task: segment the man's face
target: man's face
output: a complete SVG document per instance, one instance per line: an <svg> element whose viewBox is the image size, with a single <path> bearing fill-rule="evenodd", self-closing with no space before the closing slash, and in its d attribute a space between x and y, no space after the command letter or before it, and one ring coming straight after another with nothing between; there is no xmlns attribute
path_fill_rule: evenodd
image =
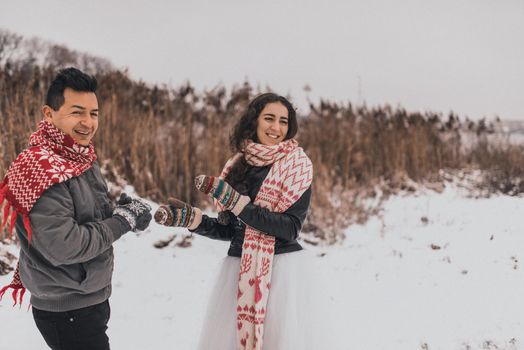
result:
<svg viewBox="0 0 524 350"><path fill-rule="evenodd" d="M91 92L80 92L67 88L64 91L64 104L56 111L49 106L45 105L42 109L45 119L74 139L79 144L87 147L98 129L98 104L96 95Z"/></svg>

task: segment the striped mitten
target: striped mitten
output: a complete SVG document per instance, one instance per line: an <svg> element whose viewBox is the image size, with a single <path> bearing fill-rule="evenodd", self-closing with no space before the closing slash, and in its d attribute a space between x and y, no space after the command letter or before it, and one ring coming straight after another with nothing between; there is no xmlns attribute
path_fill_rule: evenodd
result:
<svg viewBox="0 0 524 350"><path fill-rule="evenodd" d="M191 230L196 229L200 224L202 220L202 213L200 209L190 206L190 205L175 198L169 198L168 201L169 205L161 205L155 213L154 218L156 222L162 225L167 226L185 227Z"/></svg>
<svg viewBox="0 0 524 350"><path fill-rule="evenodd" d="M233 212L237 217L247 204L251 202L248 196L241 195L226 182L214 176L200 175L195 178L195 185L197 189L218 201L224 209Z"/></svg>

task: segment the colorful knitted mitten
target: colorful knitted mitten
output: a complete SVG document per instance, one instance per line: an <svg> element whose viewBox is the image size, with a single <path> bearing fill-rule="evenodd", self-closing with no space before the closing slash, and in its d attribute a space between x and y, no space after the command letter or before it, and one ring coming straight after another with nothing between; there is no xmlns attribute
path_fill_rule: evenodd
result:
<svg viewBox="0 0 524 350"><path fill-rule="evenodd" d="M161 205L155 213L154 218L156 222L162 225L167 226L187 227L189 230L195 229L199 226L202 220L202 213L200 209L192 207L192 206L175 198L169 198L168 201L169 205Z"/></svg>
<svg viewBox="0 0 524 350"><path fill-rule="evenodd" d="M241 213L245 206L250 202L250 198L247 196L241 195L226 182L214 176L200 175L195 178L195 185L197 189L218 201L224 210L228 210L232 212L237 216Z"/></svg>

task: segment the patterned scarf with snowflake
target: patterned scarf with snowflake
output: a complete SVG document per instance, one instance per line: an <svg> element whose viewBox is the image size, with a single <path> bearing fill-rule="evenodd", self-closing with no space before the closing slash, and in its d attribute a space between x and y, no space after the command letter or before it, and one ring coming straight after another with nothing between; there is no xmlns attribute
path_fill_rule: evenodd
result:
<svg viewBox="0 0 524 350"><path fill-rule="evenodd" d="M275 237L266 234L246 224L244 240L240 265L237 295L237 348L242 350L249 349L261 350L264 332L264 324L271 283L272 267L275 248ZM248 164L255 166L265 166L272 165L257 194L254 203L273 212L283 213L296 202L311 185L313 176L313 168L310 160L294 139L290 139L275 145L264 145L250 141L245 144L243 153L239 153L227 162L219 178L224 179L240 157L244 157Z"/></svg>
<svg viewBox="0 0 524 350"><path fill-rule="evenodd" d="M63 182L80 175L90 168L96 159L93 145L82 146L75 142L72 137L66 134L49 122L41 121L38 126L38 130L31 135L28 148L23 151L10 166L4 179L0 186L0 208L3 204L3 219L0 227L1 231L9 219L9 229L11 237L18 215L22 217L24 226L30 243L32 233L31 224L29 218L29 214L35 203L46 190L54 184ZM13 278L10 284L0 289L0 299L9 288L13 289L12 296L15 303L22 303L25 288L20 280L18 263Z"/></svg>

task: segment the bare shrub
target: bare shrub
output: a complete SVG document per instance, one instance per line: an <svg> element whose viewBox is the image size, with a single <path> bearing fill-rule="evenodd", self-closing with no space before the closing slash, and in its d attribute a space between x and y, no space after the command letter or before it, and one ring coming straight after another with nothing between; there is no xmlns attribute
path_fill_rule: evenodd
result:
<svg viewBox="0 0 524 350"><path fill-rule="evenodd" d="M157 201L165 201L168 196L176 196L195 205L205 206L209 204L207 198L193 189L193 178L200 173L218 174L231 153L228 146L229 132L252 97L258 92L245 82L228 90L221 86L199 93L189 84L174 89L163 86L153 86L130 79L126 72L112 69L110 63L57 46L51 46L45 66L31 60L13 61L5 58L0 68L0 176L4 176L8 166L26 145L29 135L41 118L40 109L45 97L46 89L57 70L70 63L95 74L99 82L100 128L94 140L100 162L111 179L121 176L134 186L139 194ZM435 113L411 113L401 108L395 109L387 105L374 107L345 105L323 101L311 107L308 115L300 115L299 142L313 161L315 171L311 212L304 228L310 238L332 243L343 238L343 229L352 223L363 222L376 211L365 204L369 201L379 203L397 189L408 189L412 181L433 183L441 181L440 169L478 168L486 171L486 185L496 191L514 195L524 192L524 159L522 146L497 145L490 143L486 136L494 131L492 125L483 120L477 123L467 120L464 124L452 113L446 117ZM8 57L2 52L16 49L18 39L0 30L0 57ZM468 147L464 147L463 134L469 132Z"/></svg>

